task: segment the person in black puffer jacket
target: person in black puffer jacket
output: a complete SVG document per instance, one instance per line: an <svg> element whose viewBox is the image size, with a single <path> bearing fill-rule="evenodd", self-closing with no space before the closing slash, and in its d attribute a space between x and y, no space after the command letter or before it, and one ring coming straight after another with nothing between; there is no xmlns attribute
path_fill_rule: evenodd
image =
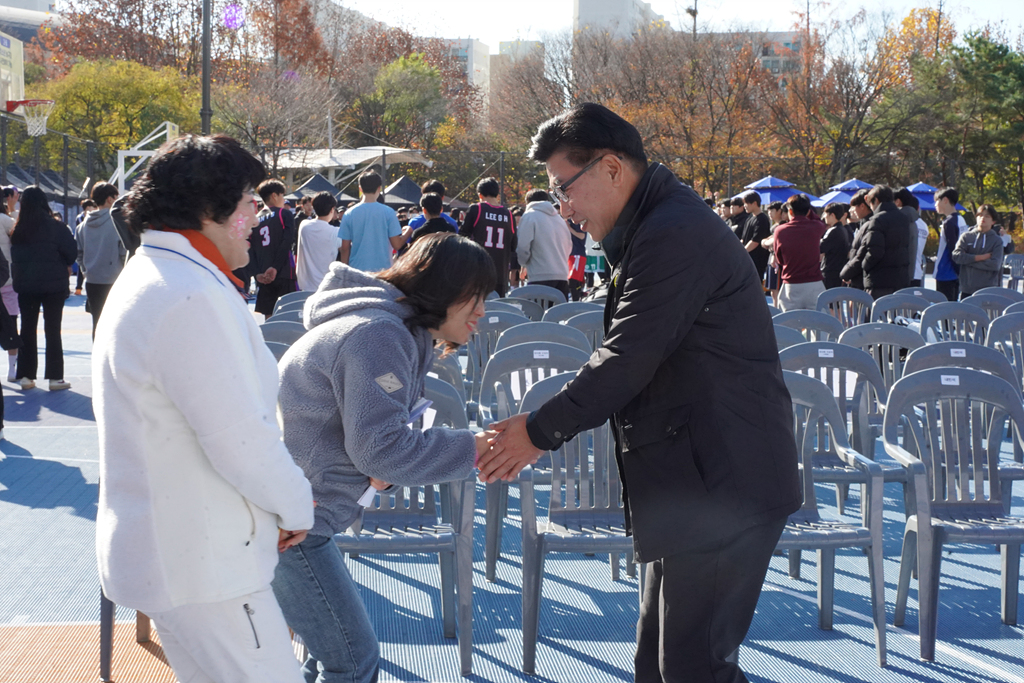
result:
<svg viewBox="0 0 1024 683"><path fill-rule="evenodd" d="M909 264L910 260L908 219L899 211L894 202L894 194L890 186L876 185L864 197L874 212L864 225L860 245L841 273L842 279L847 281L862 274L864 279L864 289L875 299L893 293L899 289L909 286Z"/></svg>
<svg viewBox="0 0 1024 683"><path fill-rule="evenodd" d="M52 217L44 191L36 186L27 187L21 197L21 209L11 239L13 285L18 297L22 318L21 338L24 346L18 357L17 380L23 389L34 388L38 365L37 340L37 325L40 307L43 311L46 346L45 378L49 380L49 390L69 389L71 385L65 381L61 331L63 308L69 293L69 268L75 261L77 254L76 242L70 230Z"/></svg>

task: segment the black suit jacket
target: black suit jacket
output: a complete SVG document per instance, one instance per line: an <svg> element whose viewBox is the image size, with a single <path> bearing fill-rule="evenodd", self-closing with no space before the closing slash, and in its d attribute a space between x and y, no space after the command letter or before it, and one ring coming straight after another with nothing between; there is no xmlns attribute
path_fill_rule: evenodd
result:
<svg viewBox="0 0 1024 683"><path fill-rule="evenodd" d="M753 525L786 517L800 507L801 499L791 402L783 380L772 323L759 279L749 256L730 230L692 189L680 183L668 169L656 163L648 169L613 230L602 243L614 268L605 311L605 341L575 379L529 418L527 428L536 447L553 449L580 431L593 428L613 416L628 528L633 535L637 559L644 562L686 551L713 547L720 539Z"/></svg>

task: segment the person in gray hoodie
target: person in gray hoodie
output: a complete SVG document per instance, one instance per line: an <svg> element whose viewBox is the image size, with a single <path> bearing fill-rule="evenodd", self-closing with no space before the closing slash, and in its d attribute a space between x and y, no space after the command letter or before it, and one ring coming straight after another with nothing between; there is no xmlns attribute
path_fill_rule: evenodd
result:
<svg viewBox="0 0 1024 683"><path fill-rule="evenodd" d="M303 670L307 681L364 683L377 680L379 649L369 618L332 536L344 531L360 519L363 507L357 502L369 487L410 486L465 479L495 433L442 428L412 429L410 415L423 393L436 342L447 342L449 349L467 342L484 310L484 297L494 289L496 279L493 261L485 249L471 240L447 232L418 239L390 268L374 275L335 262L304 310L305 333L280 360L279 412L286 446L309 480L317 503L314 527L303 542L281 554L273 587L289 627L301 636L310 651Z"/></svg>
<svg viewBox="0 0 1024 683"><path fill-rule="evenodd" d="M541 189L532 189L526 195L527 207L518 224L518 242L516 251L520 266L526 270L530 284L540 284L557 288L569 298L568 276L569 270L568 259L572 249L572 241L567 224L552 203L549 194Z"/></svg>
<svg viewBox="0 0 1024 683"><path fill-rule="evenodd" d="M959 237L952 254L952 261L960 265L959 275L961 299L987 287L997 287L1002 285L1002 269L1004 250L1002 239L992 228L999 219L999 215L991 204L982 204L976 212L977 225Z"/></svg>
<svg viewBox="0 0 1024 683"><path fill-rule="evenodd" d="M111 208L119 194L116 186L105 182L95 184L91 192L91 198L99 208L89 213L76 230L77 262L86 276L86 293L93 322L93 336L108 293L124 266L127 253L110 213Z"/></svg>

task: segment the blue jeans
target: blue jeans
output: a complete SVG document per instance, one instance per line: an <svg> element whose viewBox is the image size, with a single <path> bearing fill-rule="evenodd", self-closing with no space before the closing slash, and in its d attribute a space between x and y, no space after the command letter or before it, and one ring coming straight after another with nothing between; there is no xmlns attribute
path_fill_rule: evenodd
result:
<svg viewBox="0 0 1024 683"><path fill-rule="evenodd" d="M310 652L302 670L306 683L377 683L379 646L368 615L346 566L343 555L330 537L309 535L304 541L281 554L272 588L289 627L302 638Z"/></svg>

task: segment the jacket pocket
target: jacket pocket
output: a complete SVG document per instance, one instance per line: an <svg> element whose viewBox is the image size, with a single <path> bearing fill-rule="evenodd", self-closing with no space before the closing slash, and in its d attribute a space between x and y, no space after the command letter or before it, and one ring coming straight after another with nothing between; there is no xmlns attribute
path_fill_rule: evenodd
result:
<svg viewBox="0 0 1024 683"><path fill-rule="evenodd" d="M646 414L619 418L619 434L623 453L634 449L669 439L688 424L692 406L689 404L650 412Z"/></svg>

